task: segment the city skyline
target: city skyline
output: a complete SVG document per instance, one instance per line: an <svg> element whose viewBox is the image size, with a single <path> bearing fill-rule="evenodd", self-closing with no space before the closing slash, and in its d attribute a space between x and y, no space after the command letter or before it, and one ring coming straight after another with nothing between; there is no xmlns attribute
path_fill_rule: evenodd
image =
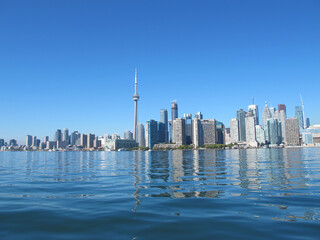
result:
<svg viewBox="0 0 320 240"><path fill-rule="evenodd" d="M179 104L179 118L184 114L202 112L205 119L215 118L228 126L231 119L236 117L236 111L251 104L251 96L260 108L260 119L265 100L273 108L282 103L286 104L288 117L295 117L295 106L301 106L300 93L305 103L305 117L311 118L311 125L320 123L320 114L317 110L320 103L316 96L320 85L318 64L320 53L319 42L320 34L317 30L319 3L315 2L285 1L251 2L247 1L226 3L205 1L198 5L193 1L185 1L182 8L180 3L160 2L149 3L142 1L134 4L128 1L117 3L107 3L83 1L78 4L72 1L62 4L36 1L18 3L4 2L0 11L0 30L4 37L0 39L0 58L1 72L0 106L1 110L0 139L17 139L19 144L23 144L27 134L41 138L60 129L66 128L99 135L117 133L122 134L126 129L133 132L132 105L132 74L136 66L139 71L139 122L144 123L150 119L159 119L159 109L170 109L171 100L177 99Z"/></svg>

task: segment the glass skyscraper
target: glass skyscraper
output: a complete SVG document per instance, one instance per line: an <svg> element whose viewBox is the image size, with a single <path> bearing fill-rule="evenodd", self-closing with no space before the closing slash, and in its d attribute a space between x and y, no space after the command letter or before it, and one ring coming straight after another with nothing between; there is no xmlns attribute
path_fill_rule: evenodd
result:
<svg viewBox="0 0 320 240"><path fill-rule="evenodd" d="M245 120L246 112L242 109L241 109L237 111L237 117L239 125L239 141L246 141L246 137Z"/></svg>
<svg viewBox="0 0 320 240"><path fill-rule="evenodd" d="M299 128L302 129L304 129L304 121L303 114L303 110L301 106L295 106L295 116L298 120L299 124Z"/></svg>

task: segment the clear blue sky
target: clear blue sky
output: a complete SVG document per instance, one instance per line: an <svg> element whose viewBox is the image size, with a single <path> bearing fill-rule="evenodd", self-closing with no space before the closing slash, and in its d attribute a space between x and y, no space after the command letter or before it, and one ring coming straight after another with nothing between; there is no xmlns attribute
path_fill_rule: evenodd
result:
<svg viewBox="0 0 320 240"><path fill-rule="evenodd" d="M96 1L92 0L22 1L0 0L0 138L17 138L20 144L25 144L25 134L35 135L42 138L45 134L52 137L57 128L67 128L85 133L91 132L99 135L117 133L122 134L125 129L133 130L134 67L138 67L139 121L143 123L150 118L158 120L161 107L170 110L171 100L178 99L179 114L202 112L205 118L215 118L229 126L230 119L235 117L237 108L247 109L253 95L261 113L265 101L276 107L278 103L286 103L289 117L294 115L294 106L300 104L300 92L304 98L306 115L310 118L312 124L320 123L320 96L320 1L314 0L218 1L211 0L205 1L149 1Z"/></svg>

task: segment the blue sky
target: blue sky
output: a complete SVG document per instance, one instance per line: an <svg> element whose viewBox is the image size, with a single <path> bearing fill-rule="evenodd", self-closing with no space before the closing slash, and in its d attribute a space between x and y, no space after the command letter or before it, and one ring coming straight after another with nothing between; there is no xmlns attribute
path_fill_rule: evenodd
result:
<svg viewBox="0 0 320 240"><path fill-rule="evenodd" d="M57 128L67 128L71 131L77 130L84 133L92 132L99 135L117 133L122 135L124 130L133 128L134 67L138 68L139 123L151 119L158 120L161 107L170 110L171 100L178 99L179 114L202 112L205 118L216 118L228 126L231 118L235 117L238 108L247 109L253 95L261 113L266 101L276 107L278 103L286 103L288 116L294 116L294 106L300 104L300 93L304 99L306 116L310 117L312 124L320 123L319 99L320 75L320 1L269 0L253 1L149 1L78 1L20 1L0 0L0 138L16 138L23 145L26 133L43 138L44 134L52 137Z"/></svg>

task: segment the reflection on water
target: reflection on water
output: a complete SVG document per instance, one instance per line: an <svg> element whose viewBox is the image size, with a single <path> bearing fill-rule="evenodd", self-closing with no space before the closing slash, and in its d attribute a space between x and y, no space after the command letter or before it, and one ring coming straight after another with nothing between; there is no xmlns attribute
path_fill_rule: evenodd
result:
<svg viewBox="0 0 320 240"><path fill-rule="evenodd" d="M102 232L107 228L112 235L121 233L119 239L131 239L136 235L131 235L132 228L145 230L144 225L136 225L140 222L153 222L160 230L154 232L159 240L163 229L158 225L169 221L178 224L177 216L187 224L180 231L186 231L193 226L193 217L195 217L201 226L207 226L205 232L213 226L231 226L223 231L227 235L235 225L249 233L252 229L240 224L247 223L254 224L254 229L266 235L264 223L287 222L305 222L319 223L320 167L320 148L294 148L288 149L198 150L111 152L0 152L0 197L2 205L0 212L0 219L6 219L7 224L0 229L0 238L2 238L1 229L16 229L22 226L18 219L23 218L25 223L31 222L33 214L45 213L50 215L39 219L40 223L55 218L58 224L66 218L74 217L72 223L80 218L92 222L107 218L113 219L107 226L100 222L96 223ZM199 237L199 232L195 235L189 232L184 238L194 239ZM27 224L28 228L36 230L39 222ZM230 235L229 237L246 239L250 234L246 235ZM31 209L31 213L23 214L27 209ZM78 233L83 228L79 222ZM13 212L23 216L14 217ZM149 239L156 237L150 233ZM203 239L209 236L203 235Z"/></svg>

